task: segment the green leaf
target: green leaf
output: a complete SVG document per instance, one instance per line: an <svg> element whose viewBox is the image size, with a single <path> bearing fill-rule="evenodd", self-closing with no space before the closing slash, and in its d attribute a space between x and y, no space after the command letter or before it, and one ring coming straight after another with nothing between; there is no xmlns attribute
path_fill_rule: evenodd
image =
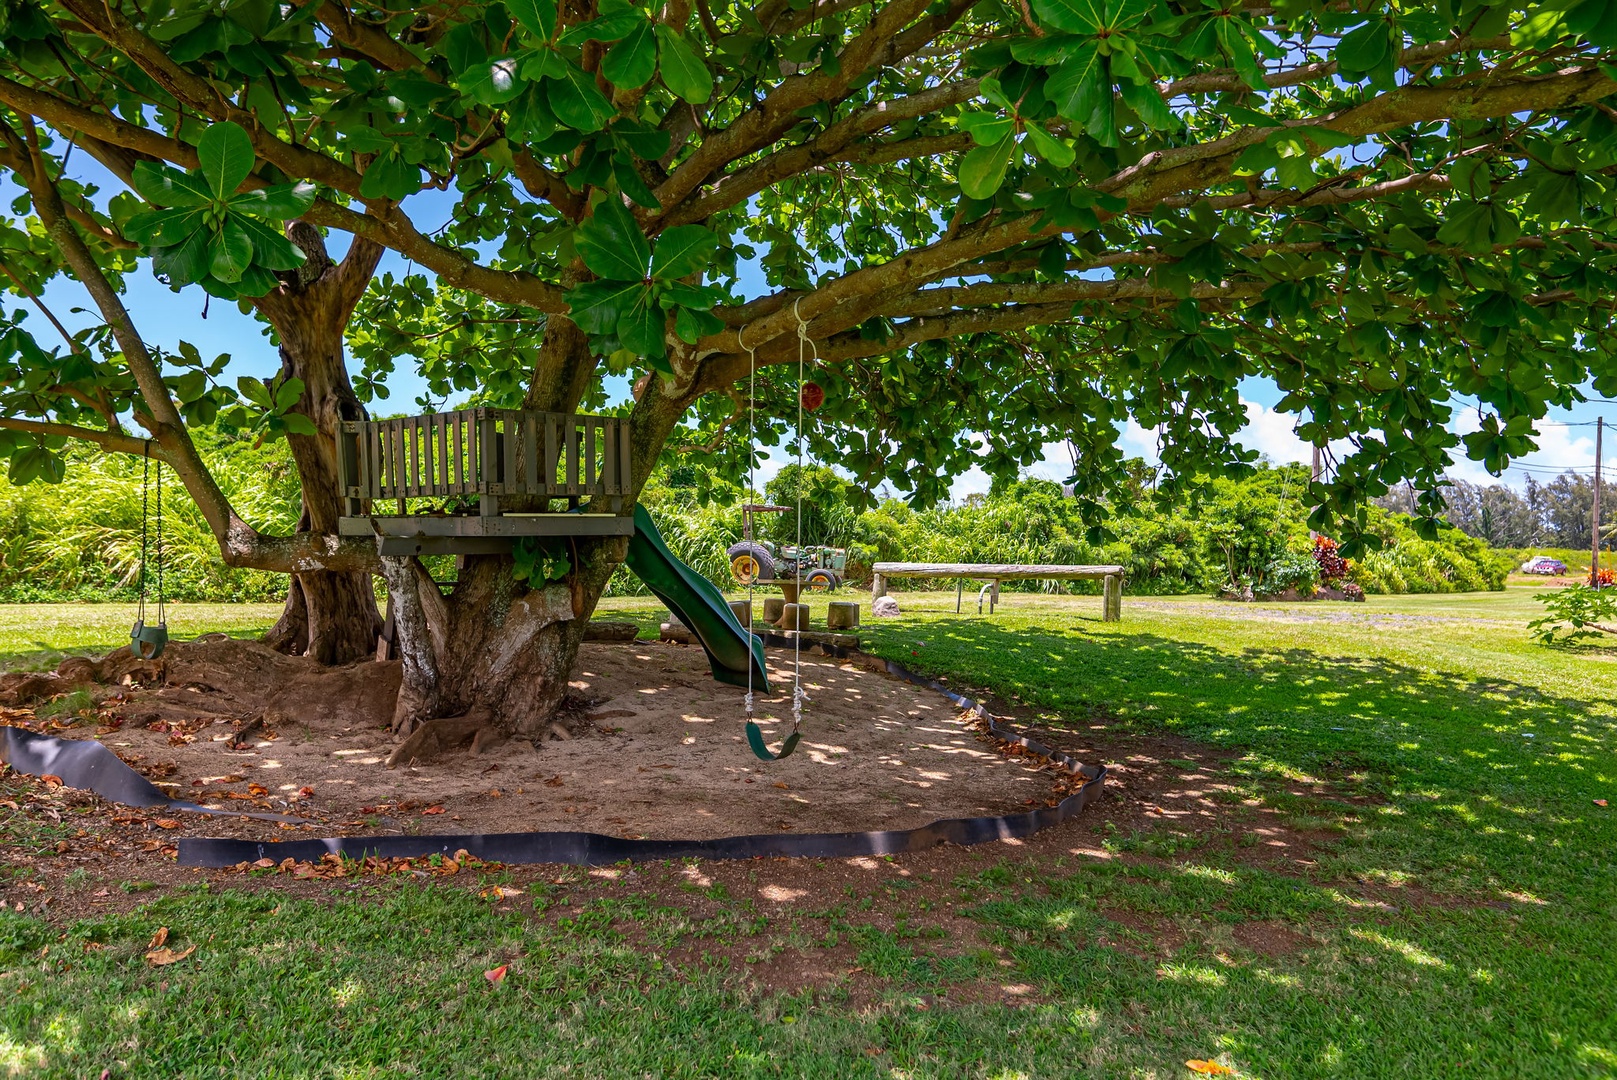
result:
<svg viewBox="0 0 1617 1080"><path fill-rule="evenodd" d="M264 382L251 376L239 376L237 382L238 388L243 397L255 405L265 410L273 410L273 397Z"/></svg>
<svg viewBox="0 0 1617 1080"><path fill-rule="evenodd" d="M1085 124L1105 99L1109 101L1112 91L1110 79L1098 50L1091 45L1078 50L1058 67L1051 69L1045 87L1045 94L1062 117L1080 125Z"/></svg>
<svg viewBox="0 0 1617 1080"><path fill-rule="evenodd" d="M295 377L284 380L277 386L274 396L274 412L283 413L294 405L302 395L305 389L304 381Z"/></svg>
<svg viewBox="0 0 1617 1080"><path fill-rule="evenodd" d="M985 113L968 113L960 116L957 121L959 127L970 134L978 147L996 144L1009 132L1013 130L1015 125L1014 118Z"/></svg>
<svg viewBox="0 0 1617 1080"><path fill-rule="evenodd" d="M1026 129L1030 146L1039 158L1058 168L1069 168L1075 163L1076 155L1074 148L1048 134L1037 123L1028 122Z"/></svg>
<svg viewBox="0 0 1617 1080"><path fill-rule="evenodd" d="M152 252L152 268L154 273L168 280L170 284L178 286L200 281L209 273L211 230L198 228L178 244L157 249Z"/></svg>
<svg viewBox="0 0 1617 1080"><path fill-rule="evenodd" d="M541 40L549 41L554 32L557 21L557 5L551 0L506 0L506 7L510 14L529 32Z"/></svg>
<svg viewBox="0 0 1617 1080"><path fill-rule="evenodd" d="M222 282L233 283L239 280L243 271L251 264L254 252L251 238L237 216L227 217L222 227L213 237L210 244L210 273Z"/></svg>
<svg viewBox="0 0 1617 1080"><path fill-rule="evenodd" d="M649 82L655 73L657 61L657 44L652 22L642 18L638 25L608 51L602 63L602 73L613 85L622 88L639 88Z"/></svg>
<svg viewBox="0 0 1617 1080"><path fill-rule="evenodd" d="M650 289L646 288L635 298L629 309L620 315L617 328L618 336L623 346L645 357L661 357L666 355L666 342L664 338L666 318L660 307L652 302Z"/></svg>
<svg viewBox="0 0 1617 1080"><path fill-rule="evenodd" d="M312 206L316 197L316 186L308 181L296 184L282 184L246 192L234 196L228 201L231 209L278 220L286 220L298 217Z"/></svg>
<svg viewBox="0 0 1617 1080"><path fill-rule="evenodd" d="M699 55L683 37L667 26L658 23L655 30L659 46L660 68L663 82L674 94L692 104L704 103L711 97L713 89L712 75Z"/></svg>
<svg viewBox="0 0 1617 1080"><path fill-rule="evenodd" d="M61 483L65 476L65 460L45 447L40 446L12 455L7 475L11 483L20 486L38 480L53 484Z"/></svg>
<svg viewBox="0 0 1617 1080"><path fill-rule="evenodd" d="M704 336L721 331L726 324L711 312L679 306L676 310L676 333L686 344L694 344Z"/></svg>
<svg viewBox="0 0 1617 1080"><path fill-rule="evenodd" d="M547 85L550 91L548 103L556 118L567 127L584 132L598 131L616 114L610 102L596 84L595 79L576 65L558 57L559 62L551 61L546 65Z"/></svg>
<svg viewBox="0 0 1617 1080"><path fill-rule="evenodd" d="M579 226L576 235L576 246L587 267L602 278L617 281L641 281L645 279L651 264L651 250L642 230L626 207L614 198L608 197L598 203L591 217Z"/></svg>
<svg viewBox="0 0 1617 1080"><path fill-rule="evenodd" d="M182 243L195 232L205 229L205 211L200 208L181 207L138 213L125 224L123 230L128 239L154 247L168 247Z"/></svg>
<svg viewBox="0 0 1617 1080"><path fill-rule="evenodd" d="M569 291L565 297L570 307L570 317L585 332L593 336L603 336L615 333L620 317L634 305L639 294L650 290L643 282L594 281L580 285Z"/></svg>
<svg viewBox="0 0 1617 1080"><path fill-rule="evenodd" d="M667 229L659 239L651 265L651 275L654 279L666 281L682 278L706 267L719 244L719 236L701 225L683 225Z"/></svg>
<svg viewBox="0 0 1617 1080"><path fill-rule="evenodd" d="M1001 187L1016 144L1015 132L1009 133L996 144L976 148L966 155L959 167L959 181L963 194L974 199L986 199L992 197Z"/></svg>
<svg viewBox="0 0 1617 1080"><path fill-rule="evenodd" d="M1491 215L1489 206L1485 203L1466 203L1456 209L1451 207L1443 224L1438 231L1437 238L1443 244L1459 247L1473 254L1486 254L1492 250Z"/></svg>
<svg viewBox="0 0 1617 1080"><path fill-rule="evenodd" d="M1340 74L1345 80L1354 81L1368 74L1384 61L1391 46L1387 24L1379 19L1373 20L1341 37L1334 52Z"/></svg>
<svg viewBox="0 0 1617 1080"><path fill-rule="evenodd" d="M143 160L136 163L133 170L133 185L142 198L155 205L165 207L195 207L209 205L215 199L204 180L162 164Z"/></svg>
<svg viewBox="0 0 1617 1080"><path fill-rule="evenodd" d="M1581 222L1583 208L1582 185L1577 175L1546 171L1536 174L1536 180L1527 199L1526 210L1550 223Z"/></svg>
<svg viewBox="0 0 1617 1080"><path fill-rule="evenodd" d="M386 152L375 157L366 169L361 182L360 192L361 198L399 200L420 191L421 175L419 167L405 161L398 147L394 145Z"/></svg>
<svg viewBox="0 0 1617 1080"><path fill-rule="evenodd" d="M568 46L581 45L587 41L613 42L624 38L648 20L644 14L634 9L606 15L567 30L559 40L559 44Z"/></svg>
<svg viewBox="0 0 1617 1080"><path fill-rule="evenodd" d="M234 219L250 238L253 246L255 267L270 271L296 269L308 259L304 252L278 230L251 218L243 216Z"/></svg>
<svg viewBox="0 0 1617 1080"><path fill-rule="evenodd" d="M246 131L238 125L230 122L220 122L209 126L197 144L197 150L201 172L215 196L222 198L232 195L253 170L255 159L251 139Z"/></svg>
<svg viewBox="0 0 1617 1080"><path fill-rule="evenodd" d="M1033 0L1032 9L1039 17L1041 24L1070 32L1095 35L1107 28L1107 21L1102 4L1094 0Z"/></svg>
<svg viewBox="0 0 1617 1080"><path fill-rule="evenodd" d="M612 157L612 170L622 192L630 197L636 204L648 209L654 210L662 208L660 202L636 169L632 156L626 151L620 150Z"/></svg>
<svg viewBox="0 0 1617 1080"><path fill-rule="evenodd" d="M522 58L508 55L474 63L465 70L457 81L457 87L462 94L486 106L500 105L512 100L521 94L526 87L519 73Z"/></svg>
<svg viewBox="0 0 1617 1080"><path fill-rule="evenodd" d="M1149 83L1138 83L1125 81L1118 84L1118 89L1124 103L1135 112L1143 124L1154 130L1172 130L1179 126L1178 120L1155 86Z"/></svg>
<svg viewBox="0 0 1617 1080"><path fill-rule="evenodd" d="M311 437L318 435L318 429L312 420L305 415L298 413L284 413L280 418L284 425L287 433Z"/></svg>

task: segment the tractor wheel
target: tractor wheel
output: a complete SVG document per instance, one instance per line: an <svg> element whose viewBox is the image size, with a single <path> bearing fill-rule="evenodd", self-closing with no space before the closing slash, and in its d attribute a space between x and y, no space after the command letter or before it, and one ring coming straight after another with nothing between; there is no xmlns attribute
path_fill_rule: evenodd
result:
<svg viewBox="0 0 1617 1080"><path fill-rule="evenodd" d="M773 580L777 574L773 558L767 549L756 543L742 542L731 546L727 551L730 561L732 575L737 582L746 585L756 581Z"/></svg>
<svg viewBox="0 0 1617 1080"><path fill-rule="evenodd" d="M835 575L829 571L822 569L817 569L809 572L804 579L804 584L807 589L814 592L830 592L835 590L838 583Z"/></svg>

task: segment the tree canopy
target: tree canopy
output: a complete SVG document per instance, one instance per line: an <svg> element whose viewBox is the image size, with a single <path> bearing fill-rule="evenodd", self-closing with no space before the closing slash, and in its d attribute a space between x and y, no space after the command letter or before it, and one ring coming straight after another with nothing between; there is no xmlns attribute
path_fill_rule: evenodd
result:
<svg viewBox="0 0 1617 1080"><path fill-rule="evenodd" d="M149 431L240 560L281 567L367 563L365 552L326 542L274 543L237 518L186 438L186 424L215 420L313 438L302 379L220 386L215 360L152 352L117 298L123 276L149 272L273 316L274 297L324 252L281 227L291 220L354 237L355 265L331 306L358 312L348 335L362 398L403 358L419 365L435 395L562 410L602 401L607 378L635 379L636 474L643 479L668 441L725 452L736 471L744 384L753 368L773 439L785 432L804 352L828 397L810 433L817 457L931 500L972 464L1005 475L1062 439L1075 446L1077 495L1095 505L1124 480L1117 426L1127 416L1160 433L1166 482L1242 467L1240 380L1273 378L1304 439L1353 446L1315 493L1318 523L1352 535L1365 501L1407 481L1435 515L1444 465L1462 442L1446 428L1457 395L1477 399L1484 417L1462 450L1496 470L1531 447L1534 419L1577 400L1580 385L1617 393L1610 322L1617 198L1617 2L1566 0L1531 7L1456 0L1408 8L1375 0L887 0L444 2L401 10L323 0L0 1L0 167L25 192L0 232L8 291L34 297L55 274L71 274L87 286L107 325L55 339L42 318L6 314L0 332L0 445L15 479L59 477L61 437L137 452ZM91 154L126 190L101 192L72 179L71 154ZM399 254L413 269L369 280L381 248Z"/></svg>

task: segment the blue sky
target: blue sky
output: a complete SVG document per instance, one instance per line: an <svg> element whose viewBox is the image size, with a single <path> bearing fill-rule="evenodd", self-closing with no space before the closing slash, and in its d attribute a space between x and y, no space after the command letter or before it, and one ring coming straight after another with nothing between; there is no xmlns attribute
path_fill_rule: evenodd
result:
<svg viewBox="0 0 1617 1080"><path fill-rule="evenodd" d="M174 293L143 268L129 277L126 302L146 340L173 352L186 339L208 357L227 352L233 357L226 378L247 375L266 378L278 371L280 361L261 324L231 303L208 299L198 286ZM1617 421L1617 405L1592 400L1568 410L1557 410L1540 426L1539 449L1511 468L1502 480L1521 488L1530 475L1542 481L1564 470L1591 472L1594 460L1594 420L1603 414ZM1240 389L1249 420L1238 441L1279 463L1309 460L1310 450L1292 431L1296 419L1273 410L1282 393L1267 379L1245 379ZM98 320L81 285L61 278L48 287L43 299L63 322L75 329ZM391 395L384 408L408 412L426 384L405 364L386 381ZM448 193L427 192L410 200L411 214L426 226L448 217ZM122 186L85 153L73 157L71 171L77 179L98 184L109 195ZM1052 443L1042 461L1029 470L1035 475L1061 480L1071 468L1063 444ZM1155 461L1155 436L1130 422L1122 433L1125 452ZM1477 427L1476 403L1460 400L1452 428L1461 435ZM957 479L952 491L957 498L988 487L988 478L976 469ZM1461 459L1450 474L1482 484L1498 482L1477 463ZM749 296L762 294L767 288L756 267L742 267L742 287ZM761 472L760 483L790 459L784 448L776 448ZM412 269L401 256L389 251L380 268L400 275ZM34 311L27 322L43 343L50 340L45 320ZM1607 439L1604 448L1606 470L1617 464L1617 439ZM7 206L19 193L15 187L0 179L0 206ZM340 258L347 237L332 234L333 257ZM30 307L24 300L8 296L12 306Z"/></svg>

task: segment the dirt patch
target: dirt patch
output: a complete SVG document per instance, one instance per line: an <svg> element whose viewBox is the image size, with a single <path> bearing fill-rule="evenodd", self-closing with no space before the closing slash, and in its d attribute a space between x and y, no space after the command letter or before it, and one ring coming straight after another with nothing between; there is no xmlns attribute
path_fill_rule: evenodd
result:
<svg viewBox="0 0 1617 1080"><path fill-rule="evenodd" d="M760 763L745 745L741 691L714 683L701 649L656 643L584 644L572 676L568 703L545 741L508 741L482 753L455 752L390 770L385 763L397 741L387 728L399 682L399 663L364 663L328 670L250 642L222 640L174 645L157 679L99 690L96 708L55 722L54 734L99 740L173 795L215 808L296 814L321 833L586 831L633 837L701 839L761 832L908 829L942 818L1008 813L1054 798L1056 776L1000 753L942 695L851 663L805 655L801 675L808 696L802 743L791 759ZM770 653L773 697L759 700L760 725L775 744L790 730L791 653ZM172 834L286 838L284 824L181 814Z"/></svg>
<svg viewBox="0 0 1617 1080"><path fill-rule="evenodd" d="M1262 920L1238 924L1233 930L1233 938L1242 947L1271 958L1284 957L1314 946L1316 943L1312 939L1273 920Z"/></svg>

